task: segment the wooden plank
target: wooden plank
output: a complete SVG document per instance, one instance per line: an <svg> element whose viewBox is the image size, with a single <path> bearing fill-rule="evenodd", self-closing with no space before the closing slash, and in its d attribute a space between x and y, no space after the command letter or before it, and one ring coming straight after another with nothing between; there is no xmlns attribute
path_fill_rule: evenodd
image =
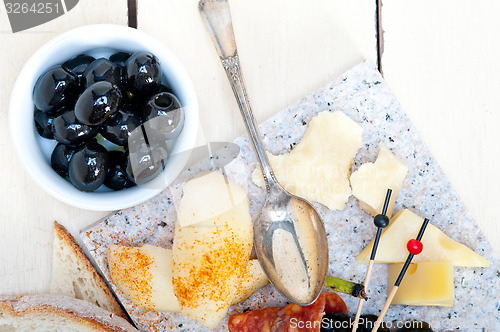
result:
<svg viewBox="0 0 500 332"><path fill-rule="evenodd" d="M500 22L497 14L500 10L500 2L493 0L478 1L466 0L421 1L403 0L383 0L382 13L382 27L385 32L382 65L386 79L433 153L497 252L500 253L500 225L498 221L498 189L500 185L499 155L500 132L497 127L500 120L498 108L500 104L500 81L497 76L500 71Z"/></svg>
<svg viewBox="0 0 500 332"><path fill-rule="evenodd" d="M230 4L239 53L249 93L257 120L261 122L285 107L330 81L367 57L376 64L375 1L345 1L255 0L250 2L242 0L231 0ZM154 0L140 0L138 4L138 28L151 34L165 43L182 61L191 75L198 93L201 123L207 139L212 141L231 140L246 132L232 92L211 41L200 19L197 8L198 0L175 0L159 2Z"/></svg>
<svg viewBox="0 0 500 332"><path fill-rule="evenodd" d="M43 44L60 33L81 25L97 23L113 23L127 25L127 2L123 0L102 1L98 0L86 0L80 2L76 7L61 17L38 27L14 34L10 31L5 6L0 5L0 44L2 48L0 55L1 72L0 87L0 171L2 175L0 219L0 294L36 293L48 291L52 253L52 224L55 219L59 221L75 234L83 227L97 220L107 214L106 212L90 212L68 206L54 199L41 190L26 174L17 160L11 145L7 124L8 108L11 91L16 78L26 60Z"/></svg>

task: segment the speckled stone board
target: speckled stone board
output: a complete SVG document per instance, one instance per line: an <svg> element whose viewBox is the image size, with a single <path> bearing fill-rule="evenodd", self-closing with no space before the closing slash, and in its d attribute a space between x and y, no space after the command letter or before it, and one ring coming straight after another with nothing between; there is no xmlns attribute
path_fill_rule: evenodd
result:
<svg viewBox="0 0 500 332"><path fill-rule="evenodd" d="M369 62L363 62L323 88L300 100L259 126L266 148L274 154L282 154L291 150L301 139L310 120L320 111L341 111L362 126L364 146L360 149L352 166L352 172L365 162L373 162L377 155L379 142L383 142L410 168L403 187L397 198L394 211L406 208L429 220L453 239L466 245L489 260L492 266L488 268L455 268L455 301L453 307L391 306L384 320L390 322L416 320L428 321L435 331L496 331L500 326L500 261L483 235L448 180L375 67ZM106 256L108 246L113 243L137 246L146 243L171 248L177 205L182 195L182 184L200 172L211 169L213 162L207 160L183 172L175 182L161 194L142 204L119 212L83 231L81 235L86 248L105 276L109 278ZM320 204L315 204L325 223L329 244L329 275L359 282L363 280L367 266L356 262L355 257L374 235L376 230L369 214L359 208L357 200L351 196L344 211L331 211ZM179 314L147 312L135 306L113 285L111 285L141 331L203 331L202 325ZM224 168L225 174L249 192L252 216L256 218L265 193L249 181L256 164L255 154L246 135L233 141L241 148L239 156ZM368 294L370 300L364 305L364 313L378 314L385 302L387 289L387 265L375 265ZM231 307L229 314L274 305L286 305L286 301L269 284L245 301ZM356 311L357 299L342 296L352 314ZM217 330L227 331L227 317Z"/></svg>

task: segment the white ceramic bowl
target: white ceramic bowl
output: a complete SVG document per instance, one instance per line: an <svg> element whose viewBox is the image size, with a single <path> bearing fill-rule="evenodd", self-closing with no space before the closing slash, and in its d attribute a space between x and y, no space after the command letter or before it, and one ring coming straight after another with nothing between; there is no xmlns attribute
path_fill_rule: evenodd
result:
<svg viewBox="0 0 500 332"><path fill-rule="evenodd" d="M63 202L83 209L107 211L121 209L138 204L158 194L177 177L186 164L189 154L180 152L191 150L194 146L198 130L198 107L195 89L187 72L182 64L168 48L159 41L147 34L138 30L118 25L91 25L77 28L62 34L51 40L38 50L26 63L19 75L12 91L9 110L9 129L13 145L19 159L25 170L38 185L49 194ZM39 137L35 130L33 115L34 110L33 95L33 88L38 77L53 65L61 64L72 57L84 53L99 56L108 56L116 51L149 51L158 58L164 76L162 81L166 81L180 101L185 110L185 121L183 131L172 143L172 149L163 172L148 184L118 191L99 190L95 192L81 192L69 182L58 175L50 166L51 151L57 142Z"/></svg>

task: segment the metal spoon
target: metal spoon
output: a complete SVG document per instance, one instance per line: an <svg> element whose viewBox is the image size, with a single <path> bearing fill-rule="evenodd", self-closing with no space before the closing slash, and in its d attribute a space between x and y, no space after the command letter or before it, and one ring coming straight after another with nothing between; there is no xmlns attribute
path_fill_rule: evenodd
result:
<svg viewBox="0 0 500 332"><path fill-rule="evenodd" d="M199 5L199 11L212 39L228 77L251 139L255 148L265 181L267 198L258 218L254 224L254 247L260 263L271 282L280 293L296 304L307 305L315 301L320 293L325 281L328 264L328 247L325 229L320 216L311 204L305 200L289 193L279 184L274 175L260 138L242 76L232 24L231 17L227 0L200 0Z"/></svg>

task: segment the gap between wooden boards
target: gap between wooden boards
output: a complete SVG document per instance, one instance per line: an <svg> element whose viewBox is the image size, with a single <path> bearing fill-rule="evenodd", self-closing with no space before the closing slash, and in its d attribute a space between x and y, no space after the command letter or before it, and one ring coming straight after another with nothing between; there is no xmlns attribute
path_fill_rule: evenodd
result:
<svg viewBox="0 0 500 332"><path fill-rule="evenodd" d="M377 65L378 69L383 77L382 58L384 44L384 40L383 35L381 7L382 7L382 0L376 0L376 11L375 15L376 19L376 33L377 45L376 43L377 51ZM127 0L128 10L128 26L133 28L137 28L138 24L137 15L137 0Z"/></svg>

